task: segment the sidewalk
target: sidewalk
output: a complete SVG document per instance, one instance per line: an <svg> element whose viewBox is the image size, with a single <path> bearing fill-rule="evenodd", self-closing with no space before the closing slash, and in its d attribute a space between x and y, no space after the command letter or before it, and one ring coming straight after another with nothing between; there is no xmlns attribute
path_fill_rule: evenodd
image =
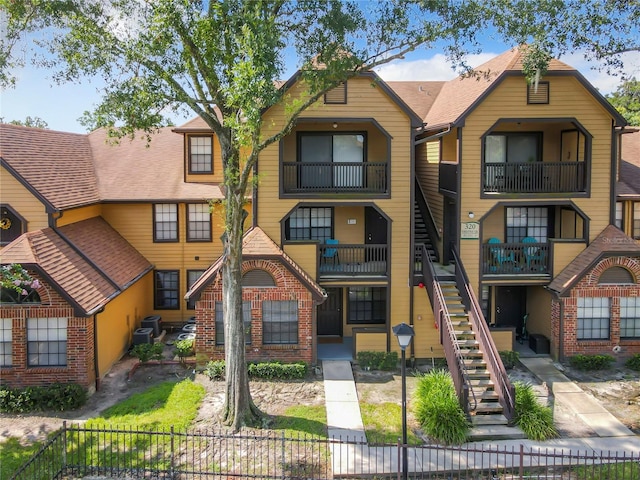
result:
<svg viewBox="0 0 640 480"><path fill-rule="evenodd" d="M500 440L488 442L472 442L462 445L463 449L477 449L483 452L472 456L476 468L491 468L508 461L506 456L500 456L495 452L525 452L525 465L537 465L536 452L583 453L606 452L606 455L640 454L640 438L634 434L603 407L591 396L582 391L579 386L562 374L548 357L520 358L520 362L553 392L555 402L562 405L572 418L588 425L595 434L591 437L575 438L560 438L542 442L527 440ZM369 447L366 442L351 365L349 361L323 361L323 369L329 438L346 442L361 442L360 444L348 443L336 445L332 450L333 472L343 474L392 473L398 471L398 447ZM422 448L408 448L409 472L436 471L445 470L461 460L457 451L430 450L428 446ZM571 457L560 455L560 462L571 461Z"/></svg>

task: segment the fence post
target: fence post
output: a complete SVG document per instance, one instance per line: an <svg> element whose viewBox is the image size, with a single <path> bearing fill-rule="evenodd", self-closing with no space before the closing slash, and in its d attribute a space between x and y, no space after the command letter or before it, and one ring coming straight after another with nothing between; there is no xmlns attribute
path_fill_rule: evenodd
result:
<svg viewBox="0 0 640 480"><path fill-rule="evenodd" d="M286 452L285 443L285 432L286 431L282 430L281 435L281 449L282 461L281 470L282 470L281 474L281 478L284 480L286 479L286 465L285 450Z"/></svg>
<svg viewBox="0 0 640 480"><path fill-rule="evenodd" d="M524 476L524 446L521 442L520 446L519 461L519 478L522 480Z"/></svg>
<svg viewBox="0 0 640 480"><path fill-rule="evenodd" d="M170 427L170 472L171 478L174 478L175 474L175 468L174 455L175 451L174 442L174 427L172 424Z"/></svg>
<svg viewBox="0 0 640 480"><path fill-rule="evenodd" d="M67 424L66 419L64 422L63 420L62 431L63 435L62 446L62 460L61 471L66 472L67 462Z"/></svg>

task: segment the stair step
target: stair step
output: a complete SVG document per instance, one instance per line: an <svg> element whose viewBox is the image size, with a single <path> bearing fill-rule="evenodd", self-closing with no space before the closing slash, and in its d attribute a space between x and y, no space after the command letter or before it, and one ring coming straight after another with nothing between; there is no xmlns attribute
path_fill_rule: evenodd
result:
<svg viewBox="0 0 640 480"><path fill-rule="evenodd" d="M465 359L463 360L465 367L475 367L477 368L482 367L486 368L486 362L482 359L484 358L478 357L480 358L475 358Z"/></svg>
<svg viewBox="0 0 640 480"><path fill-rule="evenodd" d="M470 379L468 383L470 387L474 388L475 387L493 387L494 385L492 381L490 379L486 378L480 378L478 379Z"/></svg>
<svg viewBox="0 0 640 480"><path fill-rule="evenodd" d="M499 399L498 393L492 390L478 390L472 389L474 394L473 396L471 392L469 394L469 398L472 399L474 398L479 401L498 401Z"/></svg>
<svg viewBox="0 0 640 480"><path fill-rule="evenodd" d="M460 339L462 340L457 340L456 342L459 347L469 347L478 346L479 344L480 343L476 340L468 339Z"/></svg>
<svg viewBox="0 0 640 480"><path fill-rule="evenodd" d="M478 426L475 426L471 429L467 438L468 441L504 440L508 440L512 439L514 440L526 438L523 432L517 427L512 427L505 425L482 425Z"/></svg>
<svg viewBox="0 0 640 480"><path fill-rule="evenodd" d="M483 358L483 354L480 350L476 349L460 349L461 355L465 358Z"/></svg>
<svg viewBox="0 0 640 480"><path fill-rule="evenodd" d="M479 403L474 411L475 411L476 415L474 416L479 416L485 414L492 414L499 413L503 411L503 406L496 402L490 402L488 403Z"/></svg>
<svg viewBox="0 0 640 480"><path fill-rule="evenodd" d="M475 338L475 333L474 331L469 329L459 330L454 329L454 335L458 336L461 335L473 335Z"/></svg>
<svg viewBox="0 0 640 480"><path fill-rule="evenodd" d="M466 376L471 380L469 381L477 380L490 379L490 375L488 371L484 370L480 371L468 370L466 370Z"/></svg>

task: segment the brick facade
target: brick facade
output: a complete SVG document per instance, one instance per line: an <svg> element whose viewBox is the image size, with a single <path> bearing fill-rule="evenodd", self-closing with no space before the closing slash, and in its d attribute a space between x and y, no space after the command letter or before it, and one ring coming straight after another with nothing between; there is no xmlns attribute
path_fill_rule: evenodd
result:
<svg viewBox="0 0 640 480"><path fill-rule="evenodd" d="M281 262L274 260L245 260L243 264L243 274L250 270L260 269L269 273L275 281L276 287L243 287L243 302L251 301L251 345L246 345L245 353L247 361L257 361L278 360L286 362L301 361L314 363L314 329L315 305L312 294ZM275 345L262 343L262 301L290 301L297 300L298 308L298 344ZM196 347L197 354L203 354L212 359L224 359L224 347L215 343L216 332L215 321L215 302L222 302L222 282L219 275L215 281L206 287L196 305L196 322L197 326Z"/></svg>
<svg viewBox="0 0 640 480"><path fill-rule="evenodd" d="M553 337L552 342L552 352L556 358L568 358L577 354L604 354L615 355L625 359L640 352L640 339L620 339L620 297L640 297L640 258L626 257L609 257L602 260L594 267L572 288L568 297L562 297L553 300L551 324ZM606 340L577 340L577 305L579 297L606 297L610 299L610 337ZM603 272L612 267L621 267L627 269L636 281L632 284L599 284L598 281ZM617 346L621 347L621 352L614 354L613 349ZM560 338L561 331L563 338L561 343L553 340Z"/></svg>
<svg viewBox="0 0 640 480"><path fill-rule="evenodd" d="M30 272L31 277L39 279L41 286L37 291L40 297L41 303L37 304L9 305L0 305L0 318L12 320L12 366L1 367L0 374L1 383L14 388L29 386L48 385L52 383L77 383L91 392L95 387L94 342L94 326L92 318L75 317L73 308L40 276ZM52 318L67 318L67 366L30 367L27 361L27 318Z"/></svg>

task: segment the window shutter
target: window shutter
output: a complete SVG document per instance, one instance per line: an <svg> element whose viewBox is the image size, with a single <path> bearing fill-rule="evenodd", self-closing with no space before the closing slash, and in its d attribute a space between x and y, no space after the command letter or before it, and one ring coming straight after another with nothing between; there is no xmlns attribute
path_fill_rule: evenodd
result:
<svg viewBox="0 0 640 480"><path fill-rule="evenodd" d="M324 101L325 104L347 104L347 86L346 81L326 93L325 92Z"/></svg>
<svg viewBox="0 0 640 480"><path fill-rule="evenodd" d="M242 287L275 287L276 284L272 276L267 272L263 270L259 269L255 269L247 272L243 275L242 282Z"/></svg>
<svg viewBox="0 0 640 480"><path fill-rule="evenodd" d="M535 85L529 85L527 91L527 104L549 104L549 82L539 82L536 89Z"/></svg>
<svg viewBox="0 0 640 480"><path fill-rule="evenodd" d="M626 269L622 267L611 267L604 271L600 276L598 280L598 284L634 284L635 282L632 274Z"/></svg>

